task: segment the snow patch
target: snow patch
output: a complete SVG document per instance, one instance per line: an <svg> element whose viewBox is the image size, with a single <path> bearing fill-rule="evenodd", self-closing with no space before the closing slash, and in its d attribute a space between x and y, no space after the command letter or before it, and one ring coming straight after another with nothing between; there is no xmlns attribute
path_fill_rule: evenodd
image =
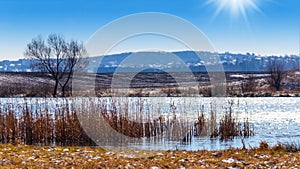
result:
<svg viewBox="0 0 300 169"><path fill-rule="evenodd" d="M297 71L293 74L297 75L300 75L300 71Z"/></svg>
<svg viewBox="0 0 300 169"><path fill-rule="evenodd" d="M243 75L230 75L231 78L245 78L245 76Z"/></svg>

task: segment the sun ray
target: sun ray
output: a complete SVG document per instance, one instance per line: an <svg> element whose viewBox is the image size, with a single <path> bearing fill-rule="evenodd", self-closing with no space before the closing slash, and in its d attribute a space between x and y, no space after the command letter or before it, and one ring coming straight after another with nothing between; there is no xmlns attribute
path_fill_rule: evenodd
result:
<svg viewBox="0 0 300 169"><path fill-rule="evenodd" d="M255 4L252 0L248 0L249 2L248 1L249 4L253 9L261 14L263 14L263 13L259 7L258 7L256 3Z"/></svg>
<svg viewBox="0 0 300 169"><path fill-rule="evenodd" d="M226 2L224 1L222 1L219 5L214 15L216 16L219 15L220 12L225 8Z"/></svg>
<svg viewBox="0 0 300 169"><path fill-rule="evenodd" d="M214 4L216 5L216 9L214 13L213 18L217 17L223 11L229 11L231 17L236 17L240 16L246 21L244 22L248 22L248 18L247 14L250 10L254 10L259 13L264 14L258 6L256 0L208 0L209 5L210 4Z"/></svg>
<svg viewBox="0 0 300 169"><path fill-rule="evenodd" d="M246 22L247 23L248 23L248 19L246 11L244 6L242 5L239 7L240 11L241 12L243 17Z"/></svg>

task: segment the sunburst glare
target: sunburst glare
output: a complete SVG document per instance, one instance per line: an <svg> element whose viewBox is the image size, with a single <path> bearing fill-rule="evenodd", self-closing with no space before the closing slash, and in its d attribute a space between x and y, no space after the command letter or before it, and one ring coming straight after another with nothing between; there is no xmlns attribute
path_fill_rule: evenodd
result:
<svg viewBox="0 0 300 169"><path fill-rule="evenodd" d="M231 16L233 17L242 16L247 23L248 21L247 16L247 12L251 10L254 10L260 13L262 13L260 9L257 4L257 0L208 0L208 3L211 3L216 5L216 10L214 16L215 17L219 15L221 11L229 11Z"/></svg>

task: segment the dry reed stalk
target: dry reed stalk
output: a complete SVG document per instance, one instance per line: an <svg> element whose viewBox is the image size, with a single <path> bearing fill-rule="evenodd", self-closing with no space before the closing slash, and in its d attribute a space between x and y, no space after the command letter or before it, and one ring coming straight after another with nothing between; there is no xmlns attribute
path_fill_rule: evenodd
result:
<svg viewBox="0 0 300 169"><path fill-rule="evenodd" d="M196 133L193 135L197 136L201 136L204 130L206 121L205 120L204 114L202 111L201 115L198 115L198 117L195 123L194 124L194 131L195 129L194 133Z"/></svg>
<svg viewBox="0 0 300 169"><path fill-rule="evenodd" d="M253 135L248 119L239 124L233 116L232 102L218 124L217 122L216 112L212 107L208 118L206 118L203 107L193 126L189 126L189 121L184 116L180 117L176 115L181 113L185 110L178 110L174 102L170 104L169 115L154 114L161 111L160 108L145 108L146 103L140 98L135 101L128 99L124 100L95 98L95 99L90 98L79 101L75 99L66 99L38 100L34 101L25 99L23 104L18 105L11 104L1 105L0 112L0 142L6 143L22 142L26 144L53 145L96 145L81 126L81 122L89 125L87 130L96 131L101 131L100 135L104 138L112 138L111 133L107 132L106 128L103 123L93 121L94 118L101 116L106 123L116 131L125 136L136 138L148 138L156 136L155 139L176 140L182 137L184 142L190 142L193 136L200 136L207 134L213 137L220 137L221 140L231 139L237 135L247 137ZM78 114L84 115L80 122L78 118Z"/></svg>

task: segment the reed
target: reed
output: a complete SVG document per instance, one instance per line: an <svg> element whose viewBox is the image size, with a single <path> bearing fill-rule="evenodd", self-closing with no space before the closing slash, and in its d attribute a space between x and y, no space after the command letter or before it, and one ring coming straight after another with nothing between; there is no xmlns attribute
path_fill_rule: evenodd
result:
<svg viewBox="0 0 300 169"><path fill-rule="evenodd" d="M211 107L210 113L204 112L204 106L201 106L199 115L193 119L188 119L185 114L185 108L179 109L175 102L170 101L169 109L162 109L163 106L149 103L143 98L125 98L121 99L107 98L82 98L78 99L74 98L44 99L30 99L24 98L23 101L12 100L6 103L0 103L0 142L5 143L19 143L41 145L60 145L64 146L69 145L97 145L89 136L91 132L100 133L96 137L109 142L113 142L113 135L107 129L107 125L124 137L138 139L145 138L150 140L153 138L165 141L173 140L174 141L191 142L193 136L209 136L213 138L219 137L222 140L232 139L237 136L250 137L253 133L247 118L243 123L237 121L232 108L233 104L229 102L229 107L225 112L221 118L217 121L217 111ZM90 124L83 128L81 124Z"/></svg>
<svg viewBox="0 0 300 169"><path fill-rule="evenodd" d="M206 114L205 116L203 105L201 109L201 114L198 115L198 117L194 123L194 136L205 136L209 135L212 138L216 138L218 137L221 141L232 140L233 138L238 136L243 138L253 136L254 134L253 129L250 125L248 118L247 118L242 122L238 121L233 110L233 105L234 105L233 101L229 101L228 106L222 114L223 114L218 123L217 122L217 115L211 104L211 109L210 113L207 118Z"/></svg>
<svg viewBox="0 0 300 169"><path fill-rule="evenodd" d="M282 148L281 149L288 152L300 152L300 141L298 140L299 141L293 140L290 141L285 143L278 143L278 144L277 146L280 147L280 144ZM276 146L274 147L276 148Z"/></svg>
<svg viewBox="0 0 300 169"><path fill-rule="evenodd" d="M207 121L204 114L204 107L202 104L201 108L201 112L202 113L198 114L198 117L194 124L194 136L202 136L206 134L207 132L205 134L206 129L207 130L205 125Z"/></svg>
<svg viewBox="0 0 300 169"><path fill-rule="evenodd" d="M46 99L45 99L43 104L38 102L37 99L35 103L26 99L25 98L24 103L20 104L11 104L1 105L0 114L0 141L3 143L19 143L41 145L80 145L80 140L84 139L84 144L91 143L91 139L87 137L77 119L76 113L68 108L69 104L66 100L65 106L67 107L57 108L54 110L50 110L49 104Z"/></svg>

